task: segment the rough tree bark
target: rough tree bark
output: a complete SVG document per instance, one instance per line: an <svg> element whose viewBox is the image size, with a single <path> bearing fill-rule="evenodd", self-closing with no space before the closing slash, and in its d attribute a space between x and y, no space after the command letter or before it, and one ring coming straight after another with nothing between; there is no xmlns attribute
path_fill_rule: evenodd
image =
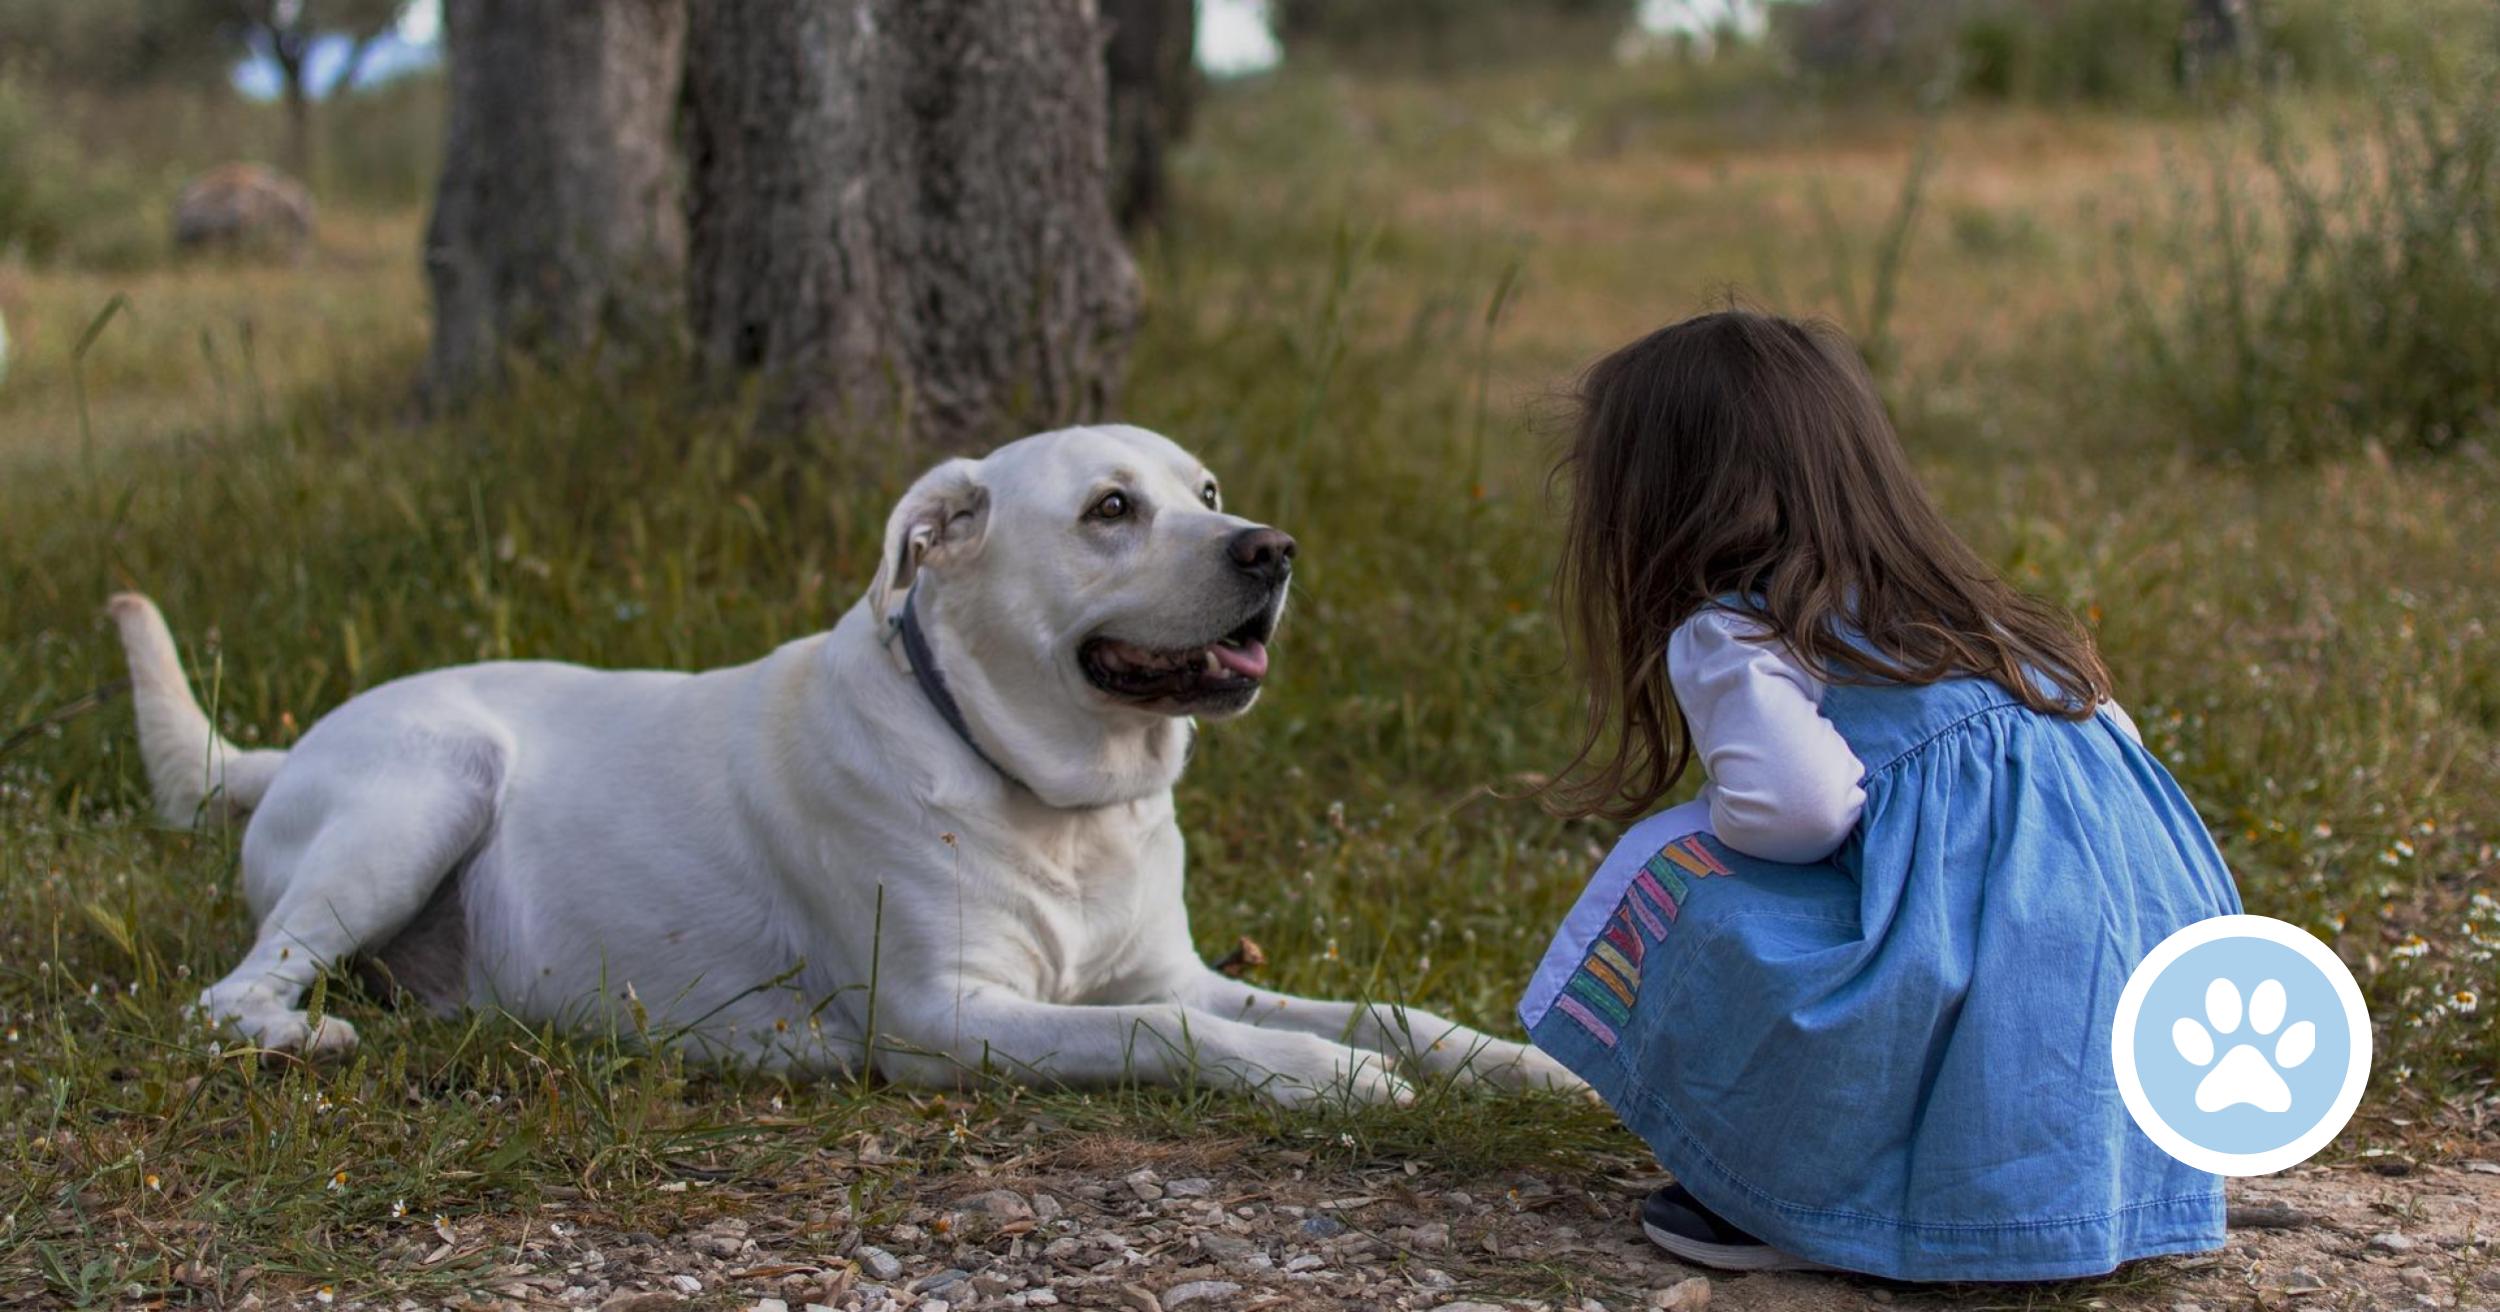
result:
<svg viewBox="0 0 2500 1312"><path fill-rule="evenodd" d="M1114 213L1124 230L1134 232L1162 220L1167 207L1166 149L1186 134L1197 95L1195 0L1102 0L1102 15L1110 30L1106 52Z"/></svg>
<svg viewBox="0 0 2500 1312"><path fill-rule="evenodd" d="M967 446L1100 414L1114 388L1138 308L1137 279L1107 204L1104 46L1092 0L693 0L686 65L690 315L702 354L721 372L760 375L781 418L901 430L936 446Z"/></svg>
<svg viewBox="0 0 2500 1312"><path fill-rule="evenodd" d="M449 62L449 119L444 164L426 237L425 262L435 312L429 381L437 398L453 397L496 381L508 352L564 359L599 345L640 349L674 331L682 303L684 221L671 154L685 27L683 0L444 0L443 27Z"/></svg>

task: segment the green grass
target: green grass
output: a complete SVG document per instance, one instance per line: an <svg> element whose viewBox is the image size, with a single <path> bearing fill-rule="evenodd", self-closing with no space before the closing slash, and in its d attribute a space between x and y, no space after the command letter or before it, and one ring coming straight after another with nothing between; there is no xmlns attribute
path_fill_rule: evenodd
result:
<svg viewBox="0 0 2500 1312"><path fill-rule="evenodd" d="M445 662L518 656L675 667L734 662L825 625L864 589L884 509L922 460L840 437L756 441L736 406L699 404L665 383L526 377L506 399L447 420L413 420L406 390L424 346L410 209L344 214L305 266L161 265L120 274L0 263L0 296L21 353L0 398L0 730L44 724L0 756L0 1288L105 1302L130 1282L163 1289L196 1254L302 1285L457 1287L468 1273L386 1260L427 1217L471 1227L565 1196L629 1219L687 1206L662 1186L696 1171L789 1180L872 1132L921 1144L908 1164L858 1169L863 1215L891 1182L1039 1122L1146 1136L1240 1136L1307 1147L1322 1164L1405 1157L1452 1171L1613 1160L1634 1150L1600 1114L1547 1099L1431 1099L1413 1112L1288 1115L1202 1091L1076 1095L991 1088L944 1101L687 1069L610 1042L392 1014L342 986L326 997L367 1039L354 1064L326 1072L212 1047L178 1012L247 942L228 832L184 836L151 828L124 707L45 720L120 673L100 601L135 585L163 603L232 736L283 743L359 688ZM1126 410L1209 457L1235 506L1293 530L1305 565L1271 693L1252 717L1207 733L1181 795L1197 938L1211 956L1247 933L1268 949L1267 982L1305 992L1407 997L1504 1030L1519 983L1611 834L1497 796L1562 760L1576 721L1546 590L1558 508L1545 497L1544 400L1578 362L1738 285L1785 310L1850 312L1923 128L1908 113L1698 109L1655 74L1510 71L1443 83L1289 78L1220 96L1181 165L1188 204L1169 241L1142 252L1153 297ZM2291 467L2197 462L2173 408L2126 385L2119 367L2120 213L2199 124L2007 110L1945 116L1924 220L1904 235L1887 377L1905 433L1953 519L2012 576L2090 616L2137 717L2223 841L2252 908L2320 931L2364 978L2381 1025L2379 1081L2346 1145L2473 1152L2500 1064L2494 840L2500 840L2500 478L2484 436L2438 463L2360 454ZM75 342L115 293L130 300L72 370Z"/></svg>

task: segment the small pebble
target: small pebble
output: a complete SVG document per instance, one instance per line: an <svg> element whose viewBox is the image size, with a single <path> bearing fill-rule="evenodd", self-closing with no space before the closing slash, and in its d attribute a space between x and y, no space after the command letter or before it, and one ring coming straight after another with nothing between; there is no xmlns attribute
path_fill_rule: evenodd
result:
<svg viewBox="0 0 2500 1312"><path fill-rule="evenodd" d="M2311 1220L2307 1213L2291 1206L2275 1203L2252 1202L2234 1204L2229 1207L2227 1225L2233 1229L2292 1229L2309 1225Z"/></svg>
<svg viewBox="0 0 2500 1312"><path fill-rule="evenodd" d="M1206 1232L1195 1237L1200 1252L1217 1262L1230 1264L1246 1262L1261 1252L1257 1244L1250 1240L1221 1232Z"/></svg>
<svg viewBox="0 0 2500 1312"><path fill-rule="evenodd" d="M1001 1222L1034 1219L1036 1214L1035 1207L1021 1195L1012 1190L998 1189L974 1195L961 1200L958 1205L969 1211L981 1212Z"/></svg>
<svg viewBox="0 0 2500 1312"><path fill-rule="evenodd" d="M861 1267L869 1275L880 1282L890 1282L902 1274L904 1266L900 1260L884 1249L873 1246L862 1246L856 1255Z"/></svg>
<svg viewBox="0 0 2500 1312"><path fill-rule="evenodd" d="M1320 1215L1305 1217L1300 1226L1301 1232L1317 1238L1330 1238L1344 1233L1346 1228L1343 1223L1331 1217Z"/></svg>
<svg viewBox="0 0 2500 1312"><path fill-rule="evenodd" d="M1691 1277L1650 1295L1649 1307L1666 1312L1700 1312L1710 1306L1713 1286L1707 1277Z"/></svg>
<svg viewBox="0 0 2500 1312"><path fill-rule="evenodd" d="M2368 1242L2368 1248L2392 1254L2403 1254L2413 1251L2417 1245L2415 1240L2401 1233L2392 1231L2373 1236Z"/></svg>
<svg viewBox="0 0 2500 1312"><path fill-rule="evenodd" d="M1216 1302L1228 1299L1240 1292L1243 1287L1236 1282L1217 1280L1197 1280L1179 1284L1165 1290L1161 1297L1161 1305L1166 1310L1197 1302Z"/></svg>

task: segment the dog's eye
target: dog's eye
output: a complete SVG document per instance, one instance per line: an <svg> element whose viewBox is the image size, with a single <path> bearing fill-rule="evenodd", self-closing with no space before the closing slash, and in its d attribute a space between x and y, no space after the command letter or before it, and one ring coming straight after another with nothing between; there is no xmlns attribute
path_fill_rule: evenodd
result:
<svg viewBox="0 0 2500 1312"><path fill-rule="evenodd" d="M1210 481L1202 488L1200 500L1210 509L1215 509L1219 507L1220 498L1217 486L1214 482Z"/></svg>
<svg viewBox="0 0 2500 1312"><path fill-rule="evenodd" d="M1120 520L1128 516L1131 510L1130 501L1124 493L1116 490L1104 494L1093 503L1086 512L1086 519L1105 522Z"/></svg>

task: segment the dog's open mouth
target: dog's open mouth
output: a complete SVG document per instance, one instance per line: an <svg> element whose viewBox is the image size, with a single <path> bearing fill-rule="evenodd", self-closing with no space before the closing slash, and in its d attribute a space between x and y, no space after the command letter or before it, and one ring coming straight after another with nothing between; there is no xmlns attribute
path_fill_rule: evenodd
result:
<svg viewBox="0 0 2500 1312"><path fill-rule="evenodd" d="M1089 639L1079 649L1079 662L1093 687L1121 700L1191 710L1244 706L1260 687L1270 665L1266 642L1273 632L1273 613L1265 609L1217 641L1198 646L1172 649L1150 647L1105 636Z"/></svg>

